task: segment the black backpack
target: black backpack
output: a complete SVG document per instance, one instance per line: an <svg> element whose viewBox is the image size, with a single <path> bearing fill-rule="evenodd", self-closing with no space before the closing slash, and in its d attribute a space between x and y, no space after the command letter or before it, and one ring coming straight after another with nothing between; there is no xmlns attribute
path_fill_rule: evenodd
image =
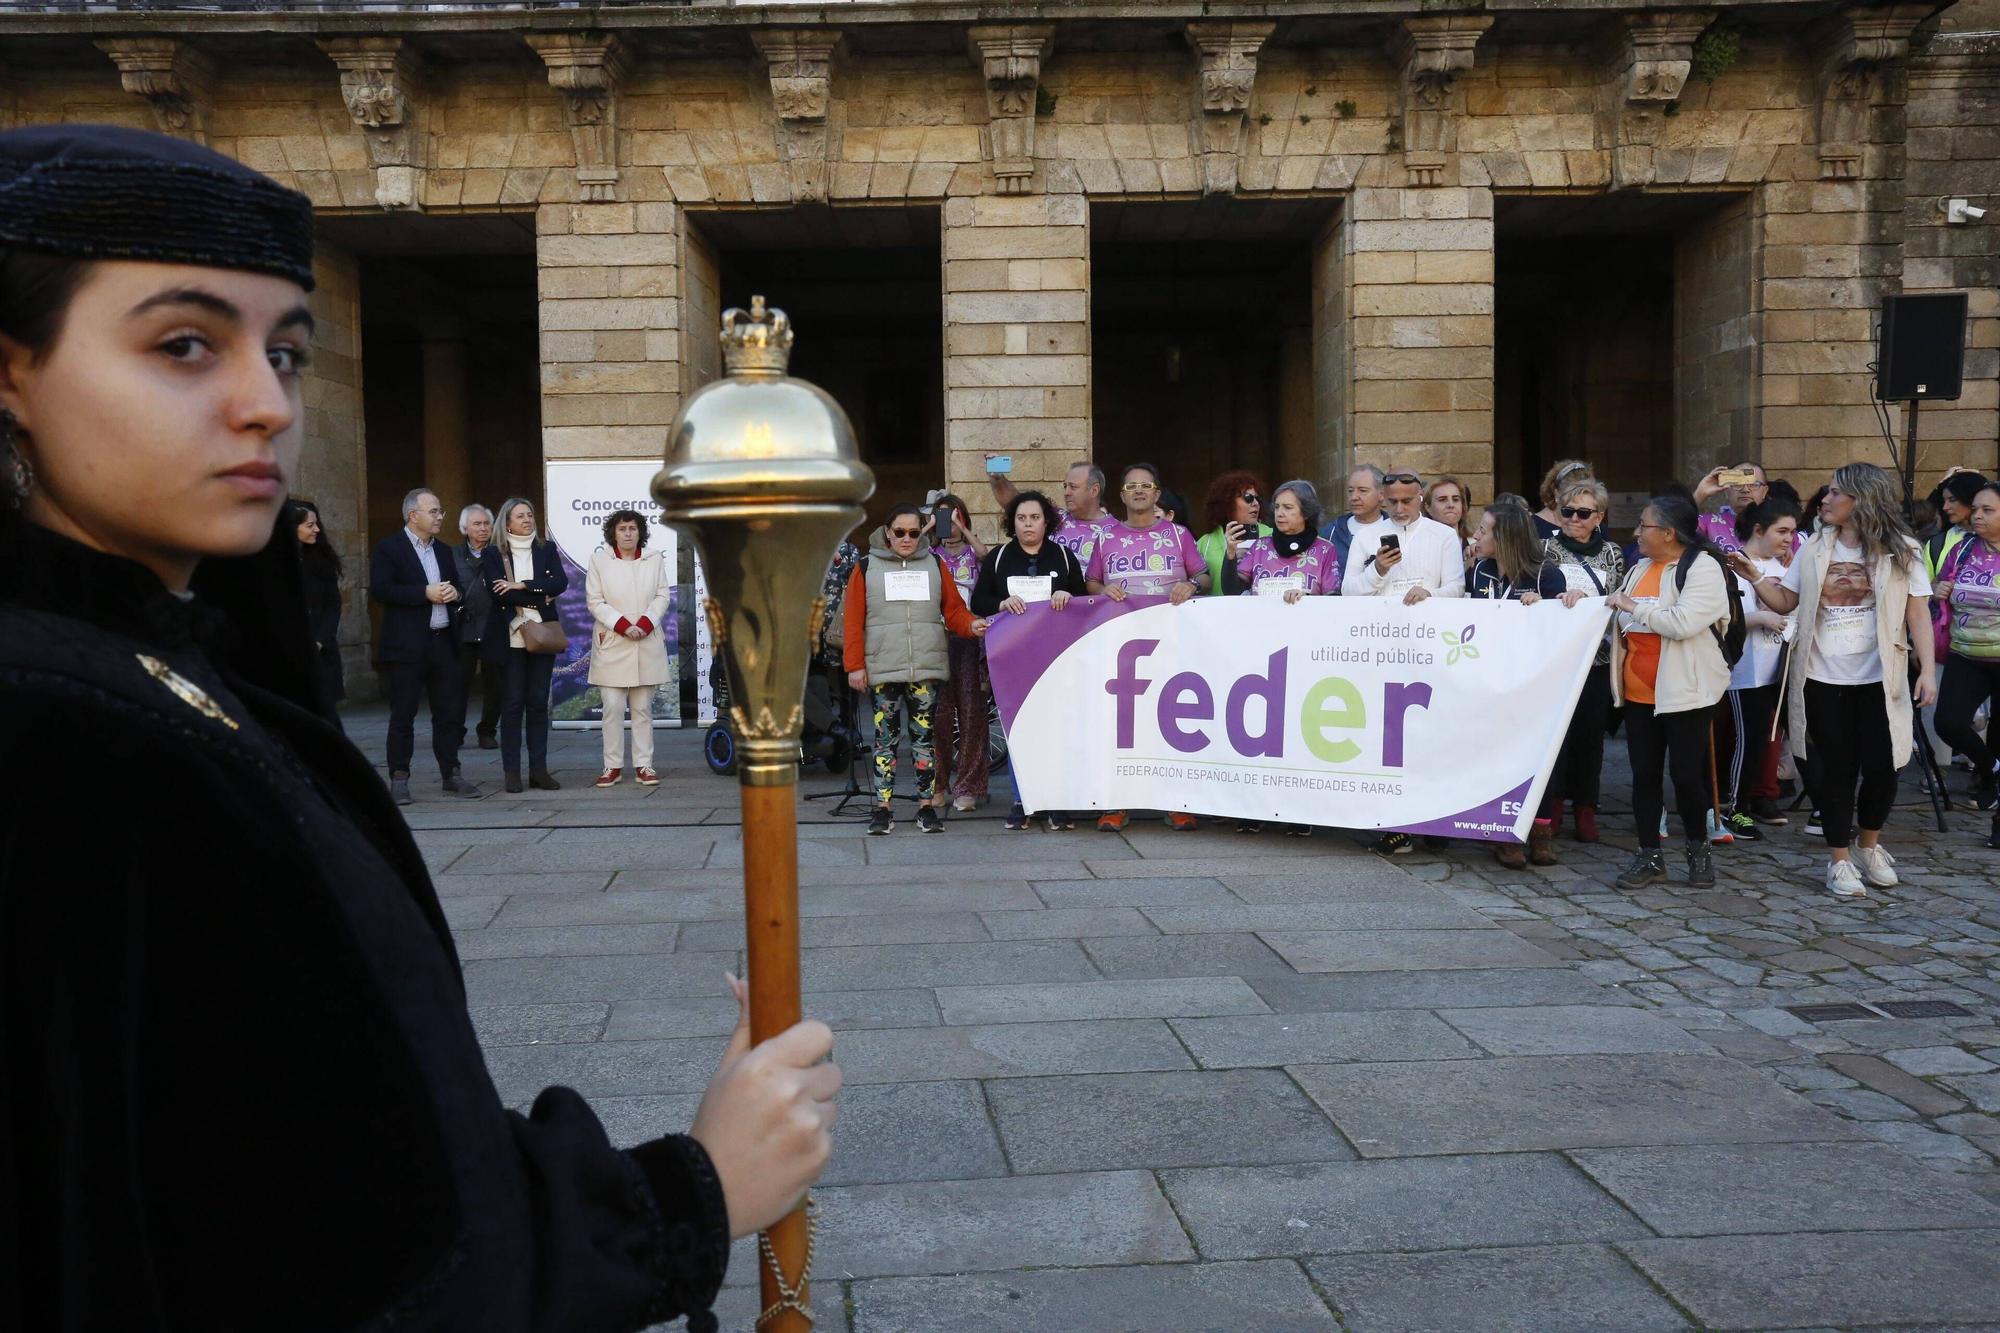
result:
<svg viewBox="0 0 2000 1333"><path fill-rule="evenodd" d="M1710 627L1717 640L1726 664L1733 669L1743 657L1747 638L1747 622L1744 615L1741 591L1735 577L1721 558L1712 556L1722 568L1729 609L1729 625L1726 631ZM1694 560L1704 552L1699 548L1688 548L1676 563L1675 580L1677 592L1684 592L1688 572Z"/></svg>

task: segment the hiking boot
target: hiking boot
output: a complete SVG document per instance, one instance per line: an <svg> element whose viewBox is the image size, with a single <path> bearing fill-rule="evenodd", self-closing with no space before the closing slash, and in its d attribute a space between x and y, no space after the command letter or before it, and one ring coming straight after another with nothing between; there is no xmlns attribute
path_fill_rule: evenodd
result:
<svg viewBox="0 0 2000 1333"><path fill-rule="evenodd" d="M1528 854L1525 845L1511 842L1501 842L1494 845L1493 852L1494 859L1503 867L1514 870L1522 870L1528 866Z"/></svg>
<svg viewBox="0 0 2000 1333"><path fill-rule="evenodd" d="M1098 831L1121 832L1126 828L1129 818L1127 812L1123 811L1102 813L1098 818L1097 825Z"/></svg>
<svg viewBox="0 0 2000 1333"><path fill-rule="evenodd" d="M1414 849L1414 842L1408 834L1400 831L1392 831L1385 834L1371 845L1371 849L1378 854L1389 856L1410 854Z"/></svg>
<svg viewBox="0 0 2000 1333"><path fill-rule="evenodd" d="M1894 887L1900 882L1894 867L1894 859L1882 846L1866 847L1856 845L1851 852L1852 860L1867 883L1877 887Z"/></svg>
<svg viewBox="0 0 2000 1333"><path fill-rule="evenodd" d="M1867 890L1862 881L1860 873L1852 861L1835 860L1828 863L1825 879L1827 890L1837 899L1850 900L1867 898Z"/></svg>
<svg viewBox="0 0 2000 1333"><path fill-rule="evenodd" d="M893 832L894 824L891 808L885 806L875 808L868 825L867 834L871 836L885 836Z"/></svg>
<svg viewBox="0 0 2000 1333"><path fill-rule="evenodd" d="M920 833L941 833L944 829L943 821L937 809L931 806L923 806L917 811L916 824Z"/></svg>
<svg viewBox="0 0 2000 1333"><path fill-rule="evenodd" d="M1622 890L1631 891L1666 882L1667 878L1664 863L1664 854L1660 848L1638 850L1630 864L1614 881L1614 886Z"/></svg>
<svg viewBox="0 0 2000 1333"><path fill-rule="evenodd" d="M1712 849L1707 843L1686 843L1684 849L1689 885L1696 887L1712 887L1715 883Z"/></svg>
<svg viewBox="0 0 2000 1333"><path fill-rule="evenodd" d="M1788 824L1788 817L1773 799L1769 797L1760 796L1751 798L1750 814L1758 824L1773 826L1784 826Z"/></svg>
<svg viewBox="0 0 2000 1333"><path fill-rule="evenodd" d="M1029 818L1021 804L1017 801L1012 806L1003 823L1005 828L1009 830L1025 830L1029 825Z"/></svg>
<svg viewBox="0 0 2000 1333"><path fill-rule="evenodd" d="M1556 824L1538 819L1531 825L1526 848L1527 858L1531 864L1539 866L1552 866L1560 863L1553 849Z"/></svg>
<svg viewBox="0 0 2000 1333"><path fill-rule="evenodd" d="M1575 828L1576 840L1582 843L1593 844L1600 840L1596 807L1592 805L1578 804L1575 808ZM1559 821L1552 821L1552 828L1559 827Z"/></svg>
<svg viewBox="0 0 2000 1333"><path fill-rule="evenodd" d="M1724 826L1733 836L1735 841L1754 842L1763 840L1763 836L1752 816L1741 811L1728 815L1724 821Z"/></svg>
<svg viewBox="0 0 2000 1333"><path fill-rule="evenodd" d="M537 789L553 791L561 789L561 784L544 768L531 769L529 777L529 785Z"/></svg>

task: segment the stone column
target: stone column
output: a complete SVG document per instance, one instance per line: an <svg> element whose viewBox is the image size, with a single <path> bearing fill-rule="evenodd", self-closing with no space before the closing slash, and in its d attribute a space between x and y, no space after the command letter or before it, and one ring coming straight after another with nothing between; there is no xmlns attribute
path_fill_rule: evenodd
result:
<svg viewBox="0 0 2000 1333"><path fill-rule="evenodd" d="M447 510L447 537L454 533L456 510L468 501L471 493L471 450L468 432L467 346L462 337L428 337L422 347L423 398L423 477L442 499Z"/></svg>
<svg viewBox="0 0 2000 1333"><path fill-rule="evenodd" d="M1930 12L1927 5L1898 5L1880 9L1849 8L1827 20L1811 43L1819 65L1817 179L1763 186L1759 298L1763 313L1760 431L1764 463L1774 471L1814 472L1856 458L1887 461L1872 395L1874 329L1882 295L1901 286L1905 71L1910 32ZM1892 422L1900 434L1901 409L1891 407Z"/></svg>
<svg viewBox="0 0 2000 1333"><path fill-rule="evenodd" d="M1069 464L1090 457L1090 353L1088 299L1088 205L1083 194L955 197L945 205L943 243L946 339L945 355L947 482L976 512L993 512L990 489L983 484L985 453L1012 454L1016 485L1042 488L1056 498Z"/></svg>
<svg viewBox="0 0 2000 1333"><path fill-rule="evenodd" d="M661 456L681 396L678 207L670 203L543 204L537 211L537 252L544 453L546 457L625 458Z"/></svg>
<svg viewBox="0 0 2000 1333"><path fill-rule="evenodd" d="M371 626L366 591L367 558L375 539L367 527L367 478L360 347L360 277L358 264L350 255L323 240L317 245L314 268L316 285L308 303L315 322L312 363L302 375L303 445L298 476L292 486L294 494L314 501L345 566L340 638L349 698L363 700L374 697L377 677L368 665Z"/></svg>

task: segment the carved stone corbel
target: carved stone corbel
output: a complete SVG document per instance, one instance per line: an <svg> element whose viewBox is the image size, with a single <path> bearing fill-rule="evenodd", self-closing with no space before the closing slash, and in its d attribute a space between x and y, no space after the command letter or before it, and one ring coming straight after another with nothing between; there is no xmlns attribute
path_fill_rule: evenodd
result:
<svg viewBox="0 0 2000 1333"><path fill-rule="evenodd" d="M148 101L160 131L206 144L209 136L209 99L212 64L184 40L166 37L123 37L98 40L97 45L112 59L119 72L123 89Z"/></svg>
<svg viewBox="0 0 2000 1333"><path fill-rule="evenodd" d="M1653 147L1667 109L1680 98L1691 72L1694 43L1713 20L1713 10L1639 12L1623 16L1610 59L1610 97L1613 188L1649 185L1653 179Z"/></svg>
<svg viewBox="0 0 2000 1333"><path fill-rule="evenodd" d="M383 208L404 209L420 207L420 176L428 161L417 57L401 36L320 37L317 43L338 68L344 105L364 136L376 178L376 201Z"/></svg>
<svg viewBox="0 0 2000 1333"><path fill-rule="evenodd" d="M1820 53L1818 120L1818 149L1822 179L1854 179L1861 174L1865 147L1876 139L1873 113L1886 91L1885 73L1908 58L1912 30L1933 12L1928 4L1905 4L1876 9L1849 8L1827 20L1818 34Z"/></svg>
<svg viewBox="0 0 2000 1333"><path fill-rule="evenodd" d="M1023 194L1030 191L1034 168L1035 113L1041 64L1050 50L1054 26L1045 24L977 25L968 31L968 45L973 59L981 65L986 86L989 111L989 147L997 194Z"/></svg>
<svg viewBox="0 0 2000 1333"><path fill-rule="evenodd" d="M1453 87L1457 76L1473 68L1475 46L1494 20L1484 14L1436 14L1405 19L1394 42L1402 73L1403 110L1402 125L1403 159L1410 187L1442 185L1444 171L1457 146L1457 122L1463 106L1463 93Z"/></svg>
<svg viewBox="0 0 2000 1333"><path fill-rule="evenodd" d="M1196 128L1203 166L1204 195L1231 194L1236 190L1245 128L1255 80L1258 53L1276 26L1270 22L1189 22L1184 32L1198 59L1199 77L1196 98Z"/></svg>
<svg viewBox="0 0 2000 1333"><path fill-rule="evenodd" d="M529 33L525 38L547 64L549 83L563 95L566 121L574 142L579 199L584 202L614 202L620 174L617 163L617 91L626 69L625 52L618 36L601 31Z"/></svg>
<svg viewBox="0 0 2000 1333"><path fill-rule="evenodd" d="M751 39L767 62L777 125L777 143L791 179L793 197L796 202L823 203L828 197L827 122L831 98L832 65L843 38L839 32L812 29L761 29L752 31Z"/></svg>

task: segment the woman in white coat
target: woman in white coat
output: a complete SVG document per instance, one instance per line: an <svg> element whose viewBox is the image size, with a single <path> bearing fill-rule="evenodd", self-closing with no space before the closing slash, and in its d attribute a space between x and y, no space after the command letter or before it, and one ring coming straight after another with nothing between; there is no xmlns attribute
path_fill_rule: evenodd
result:
<svg viewBox="0 0 2000 1333"><path fill-rule="evenodd" d="M625 720L629 711L632 728L632 757L637 783L651 787L660 781L653 765L652 697L667 678L667 655L660 625L668 605L673 575L664 569L661 557L643 553L650 532L646 518L631 509L617 510L604 523L606 545L593 553L586 583L587 604L595 624L588 681L600 689L603 703L603 770L595 785L607 789L622 780Z"/></svg>

